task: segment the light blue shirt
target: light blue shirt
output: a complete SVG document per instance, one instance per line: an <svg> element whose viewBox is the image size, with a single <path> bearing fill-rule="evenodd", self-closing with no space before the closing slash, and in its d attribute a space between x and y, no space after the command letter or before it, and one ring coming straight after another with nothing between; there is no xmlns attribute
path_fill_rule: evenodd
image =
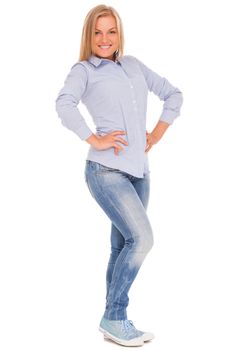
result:
<svg viewBox="0 0 233 350"><path fill-rule="evenodd" d="M169 81L165 78L160 76L145 65L135 57L127 54L116 61L105 59L92 55L88 60L80 61L73 65L56 100L56 110L63 125L77 134L81 140L85 140L93 134L79 110L77 106L80 101L85 105L92 118L96 128L96 134L103 135L118 130L124 130L127 135L118 135L128 142L127 146L118 141L123 148L116 156L114 153L114 148L112 147L106 150L97 150L90 145L86 159L91 160L112 168L118 169L140 178L149 171L148 153L145 153L146 143L146 123L148 91L152 91L159 99L164 101L162 113L159 120L172 124L175 118L180 115L180 110L183 100L181 91L177 88L171 85Z"/></svg>

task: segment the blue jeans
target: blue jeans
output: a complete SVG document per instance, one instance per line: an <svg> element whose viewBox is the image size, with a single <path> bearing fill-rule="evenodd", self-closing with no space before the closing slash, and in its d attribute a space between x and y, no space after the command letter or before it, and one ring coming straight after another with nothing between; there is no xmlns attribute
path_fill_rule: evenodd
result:
<svg viewBox="0 0 233 350"><path fill-rule="evenodd" d="M127 319L127 314L126 309L129 303L128 292L146 256L153 244L153 233L146 211L149 199L150 179L150 174L144 175L144 178L138 178L120 170L107 167L99 163L90 160L86 160L85 175L85 179L90 192L92 196L104 211L111 221L111 252L106 275L107 290L106 297L106 305L104 317L111 320L123 320Z"/></svg>

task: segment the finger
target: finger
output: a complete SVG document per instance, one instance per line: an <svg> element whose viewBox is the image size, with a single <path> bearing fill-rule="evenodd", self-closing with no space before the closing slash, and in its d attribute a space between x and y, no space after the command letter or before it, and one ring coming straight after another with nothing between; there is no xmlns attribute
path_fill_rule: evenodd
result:
<svg viewBox="0 0 233 350"><path fill-rule="evenodd" d="M115 155L119 156L119 148L118 150L115 146L114 149L114 151Z"/></svg>
<svg viewBox="0 0 233 350"><path fill-rule="evenodd" d="M119 150L124 150L122 149L124 148L119 145L115 143L114 142L113 147L115 147Z"/></svg>
<svg viewBox="0 0 233 350"><path fill-rule="evenodd" d="M114 141L118 141L124 143L122 144L128 145L128 142L119 137L115 137L114 140Z"/></svg>
<svg viewBox="0 0 233 350"><path fill-rule="evenodd" d="M146 152L147 154L152 147L152 145L151 145L146 149L145 153Z"/></svg>
<svg viewBox="0 0 233 350"><path fill-rule="evenodd" d="M149 149L150 147L150 144L148 142L145 149L146 153Z"/></svg>
<svg viewBox="0 0 233 350"><path fill-rule="evenodd" d="M117 131L115 131L112 133L111 134L113 135L126 134L126 132L121 130Z"/></svg>

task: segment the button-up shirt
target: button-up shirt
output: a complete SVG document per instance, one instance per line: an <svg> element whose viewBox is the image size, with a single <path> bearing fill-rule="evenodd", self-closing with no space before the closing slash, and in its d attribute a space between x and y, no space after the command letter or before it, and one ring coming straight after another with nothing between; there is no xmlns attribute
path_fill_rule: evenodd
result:
<svg viewBox="0 0 233 350"><path fill-rule="evenodd" d="M123 148L116 156L113 147L105 150L98 150L90 145L86 159L97 162L109 167L121 170L134 176L141 178L149 172L148 153L145 153L146 143L146 120L148 91L152 91L159 99L164 101L162 113L159 120L172 124L174 120L180 113L180 109L183 100L181 91L175 87L165 78L160 76L135 57L130 55L125 55L115 61L91 55L88 60L79 61L73 65L56 100L56 110L63 125L77 134L81 140L85 140L93 134L79 110L77 106L80 101L85 105L92 118L96 128L96 135L102 136L117 130L123 130L127 134L119 136L128 142L127 146L118 141Z"/></svg>

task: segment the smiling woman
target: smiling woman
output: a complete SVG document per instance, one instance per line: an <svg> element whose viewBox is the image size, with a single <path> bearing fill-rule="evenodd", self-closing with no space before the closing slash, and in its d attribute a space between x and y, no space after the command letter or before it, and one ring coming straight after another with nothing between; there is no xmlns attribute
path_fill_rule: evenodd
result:
<svg viewBox="0 0 233 350"><path fill-rule="evenodd" d="M152 333L138 330L127 317L127 309L129 301L128 293L147 254L153 246L153 231L146 211L148 206L150 186L150 172L147 154L150 149L162 136L167 128L179 114L182 101L182 95L179 89L171 85L166 78L161 77L135 57L130 55L123 55L123 32L121 19L116 11L111 7L100 5L95 7L88 13L83 26L79 62L74 64L56 100L56 109L64 125L75 132L80 138L90 144L84 174L86 183L92 196L109 218L111 223L111 251L106 273L106 303L104 312L98 328L105 336L122 345L129 346L140 346L154 337ZM164 102L161 117L152 133L146 132L147 96L150 90ZM84 103L92 117L96 127L96 135L90 129L77 107L80 100Z"/></svg>

